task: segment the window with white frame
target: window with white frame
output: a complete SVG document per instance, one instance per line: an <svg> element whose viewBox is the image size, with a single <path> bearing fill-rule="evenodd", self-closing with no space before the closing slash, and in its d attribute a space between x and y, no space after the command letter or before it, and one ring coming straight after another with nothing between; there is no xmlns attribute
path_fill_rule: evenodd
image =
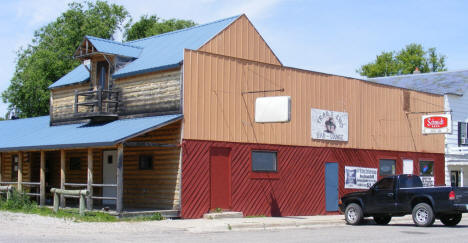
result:
<svg viewBox="0 0 468 243"><path fill-rule="evenodd" d="M467 122L458 122L458 145L461 146L468 146L468 127Z"/></svg>

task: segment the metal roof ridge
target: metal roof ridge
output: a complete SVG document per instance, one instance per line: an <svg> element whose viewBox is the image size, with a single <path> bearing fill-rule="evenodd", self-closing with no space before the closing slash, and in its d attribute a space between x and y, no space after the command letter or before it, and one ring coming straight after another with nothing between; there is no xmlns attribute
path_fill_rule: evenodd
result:
<svg viewBox="0 0 468 243"><path fill-rule="evenodd" d="M160 37L164 36L181 32L190 30L208 25L213 24L220 22L225 21L229 19L236 19L243 15L244 14L240 14L240 15L233 16L226 18L203 24L194 26L187 28L177 30L160 34L147 37L139 39L126 42L124 43L132 43L149 39Z"/></svg>
<svg viewBox="0 0 468 243"><path fill-rule="evenodd" d="M396 78L401 77L416 76L433 75L442 74L459 72L463 72L468 71L468 69L461 69L459 70L444 71L438 72L429 72L425 73L407 74L399 75L387 76L379 77L367 78L367 80L378 79Z"/></svg>
<svg viewBox="0 0 468 243"><path fill-rule="evenodd" d="M111 40L97 37L93 36L86 35L85 37L89 39L94 39L107 42L110 43L124 46L133 48L140 49L140 50L144 49L144 48L140 46L132 45L125 43Z"/></svg>

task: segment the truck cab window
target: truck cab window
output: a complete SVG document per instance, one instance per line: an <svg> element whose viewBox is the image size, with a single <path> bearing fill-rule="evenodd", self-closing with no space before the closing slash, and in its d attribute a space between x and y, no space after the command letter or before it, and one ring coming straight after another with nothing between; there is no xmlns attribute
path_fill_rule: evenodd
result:
<svg viewBox="0 0 468 243"><path fill-rule="evenodd" d="M393 178L385 178L380 181L374 186L374 189L381 190L393 190L394 180Z"/></svg>

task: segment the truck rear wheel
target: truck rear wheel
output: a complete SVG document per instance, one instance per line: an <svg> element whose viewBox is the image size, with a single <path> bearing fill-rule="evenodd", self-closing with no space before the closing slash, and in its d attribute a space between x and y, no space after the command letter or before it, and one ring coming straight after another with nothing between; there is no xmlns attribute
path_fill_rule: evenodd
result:
<svg viewBox="0 0 468 243"><path fill-rule="evenodd" d="M391 220L391 216L375 216L373 217L375 222L377 223L375 224L382 225L387 225Z"/></svg>
<svg viewBox="0 0 468 243"><path fill-rule="evenodd" d="M417 226L426 227L433 225L435 218L432 207L426 203L419 203L413 208L412 213L412 217L414 222Z"/></svg>
<svg viewBox="0 0 468 243"><path fill-rule="evenodd" d="M363 218L363 214L361 206L355 203L352 203L348 205L345 210L345 219L348 224L352 225L356 225L360 224Z"/></svg>
<svg viewBox="0 0 468 243"><path fill-rule="evenodd" d="M460 222L462 218L462 214L453 214L449 215L444 215L440 217L440 220L444 225L449 226L455 226Z"/></svg>

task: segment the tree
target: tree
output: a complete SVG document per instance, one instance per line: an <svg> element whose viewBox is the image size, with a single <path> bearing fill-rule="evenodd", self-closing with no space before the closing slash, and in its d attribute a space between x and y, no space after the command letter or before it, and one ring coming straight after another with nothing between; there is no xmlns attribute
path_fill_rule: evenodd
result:
<svg viewBox="0 0 468 243"><path fill-rule="evenodd" d="M73 3L69 4L69 9L63 13L54 21L36 31L31 43L26 48L22 48L17 51L17 60L14 74L9 87L1 95L3 102L8 102L10 109L16 108L19 117L29 117L49 114L49 93L48 86L79 65L78 61L72 58L74 52L79 45L85 35L90 35L108 39L117 31L125 28L124 24L129 15L124 7L99 0L95 2Z"/></svg>
<svg viewBox="0 0 468 243"><path fill-rule="evenodd" d="M132 24L132 26L126 30L124 34L126 41L129 41L139 39L172 31L186 28L191 27L197 25L193 21L189 20L172 19L166 20L161 19L155 15L147 16L149 15L141 16L140 20Z"/></svg>
<svg viewBox="0 0 468 243"><path fill-rule="evenodd" d="M375 61L361 66L357 71L360 75L368 77L377 77L398 75L407 74L412 74L417 67L421 73L447 71L445 64L446 56L437 53L435 48L430 48L426 51L420 44L413 43L408 45L403 49L398 52L393 51L391 52L383 52L377 56Z"/></svg>

